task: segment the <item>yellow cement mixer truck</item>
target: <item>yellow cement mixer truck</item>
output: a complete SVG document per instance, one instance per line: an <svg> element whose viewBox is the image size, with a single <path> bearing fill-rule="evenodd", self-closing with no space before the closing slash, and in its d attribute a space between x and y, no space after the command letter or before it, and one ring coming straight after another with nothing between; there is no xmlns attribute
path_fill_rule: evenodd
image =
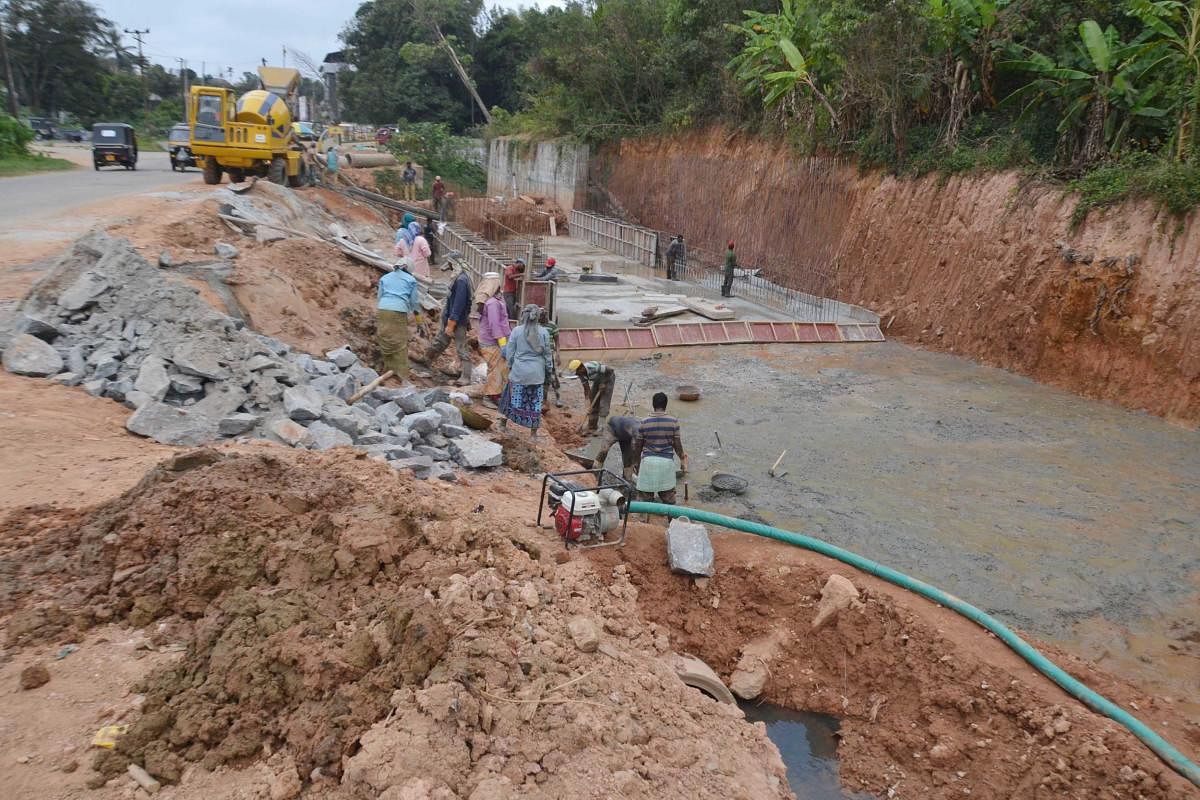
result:
<svg viewBox="0 0 1200 800"><path fill-rule="evenodd" d="M228 174L232 183L239 183L249 176L264 176L274 183L300 186L305 180L306 163L302 146L295 135L292 125L300 76L296 69L264 66L257 69L263 88L247 92L238 98L230 88L210 86L192 86L188 114L191 150L202 170L205 184L219 184L223 174Z"/></svg>

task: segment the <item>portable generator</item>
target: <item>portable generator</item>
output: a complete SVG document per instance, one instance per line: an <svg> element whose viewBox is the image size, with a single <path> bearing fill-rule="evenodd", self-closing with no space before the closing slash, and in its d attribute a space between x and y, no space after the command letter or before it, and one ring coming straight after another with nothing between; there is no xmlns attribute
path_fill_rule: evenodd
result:
<svg viewBox="0 0 1200 800"><path fill-rule="evenodd" d="M632 488L627 481L603 469L548 474L543 478L542 501L539 505L537 526L542 527L543 509L549 509L553 515L555 530L566 546L591 547L622 545L625 539L627 522L627 499L632 493ZM592 476L594 487L571 478ZM610 538L610 534L619 529L619 535Z"/></svg>

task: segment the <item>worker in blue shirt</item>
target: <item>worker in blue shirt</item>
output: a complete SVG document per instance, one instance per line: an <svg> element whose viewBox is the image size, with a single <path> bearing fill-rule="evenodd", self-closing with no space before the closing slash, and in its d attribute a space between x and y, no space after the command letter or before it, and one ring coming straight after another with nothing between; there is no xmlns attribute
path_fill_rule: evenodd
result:
<svg viewBox="0 0 1200 800"><path fill-rule="evenodd" d="M473 363L471 359L467 338L469 329L473 290L469 274L459 261L460 253L447 253L447 259L459 265L459 272L452 283L441 318L441 330L422 358L416 359L418 363L431 364L446 350L452 336L455 342L457 354L460 362L460 377L455 383L459 386L469 385L472 381Z"/></svg>
<svg viewBox="0 0 1200 800"><path fill-rule="evenodd" d="M409 264L406 260L395 264L392 271L382 276L378 285L377 335L385 370L391 370L401 380L407 379L409 374L408 343L410 314L414 323L420 323L420 298L418 281L409 271Z"/></svg>

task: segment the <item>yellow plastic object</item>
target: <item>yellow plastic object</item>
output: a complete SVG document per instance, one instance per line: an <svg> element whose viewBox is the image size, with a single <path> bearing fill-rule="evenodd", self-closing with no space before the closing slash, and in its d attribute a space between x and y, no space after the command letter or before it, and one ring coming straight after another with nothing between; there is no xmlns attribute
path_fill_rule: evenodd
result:
<svg viewBox="0 0 1200 800"><path fill-rule="evenodd" d="M94 736L92 746L108 749L114 749L119 738L128 731L129 725L124 724L120 725L111 725L105 726L99 729Z"/></svg>
<svg viewBox="0 0 1200 800"><path fill-rule="evenodd" d="M506 346L507 342L507 337L501 337L497 340L498 344L502 347Z"/></svg>
<svg viewBox="0 0 1200 800"><path fill-rule="evenodd" d="M568 365L568 370L573 372L577 370L582 364L581 360L575 359L570 361Z"/></svg>

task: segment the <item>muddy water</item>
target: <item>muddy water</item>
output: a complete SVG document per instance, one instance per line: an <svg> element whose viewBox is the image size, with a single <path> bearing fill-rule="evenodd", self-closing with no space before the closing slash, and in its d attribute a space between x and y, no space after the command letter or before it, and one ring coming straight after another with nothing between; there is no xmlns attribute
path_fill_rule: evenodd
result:
<svg viewBox="0 0 1200 800"><path fill-rule="evenodd" d="M1200 716L1200 435L1152 417L1082 398L958 358L889 344L665 351L661 359L620 366L616 398L622 398L630 378L635 414L646 414L651 393L684 383L699 384L704 394L698 403L671 402L671 410L683 420L685 449L691 454L690 504L820 537L955 593L1035 637L1052 640L1122 676L1184 703L1188 714ZM737 499L706 489L712 472L732 472L751 480L751 490ZM781 479L768 478L767 470L785 448Z"/></svg>
<svg viewBox="0 0 1200 800"><path fill-rule="evenodd" d="M836 756L838 722L836 718L821 714L794 711L769 704L741 703L741 707L749 722L763 722L768 736L778 749L786 767L789 786L796 796L805 800L869 800L870 795L850 792L842 787L839 781Z"/></svg>

